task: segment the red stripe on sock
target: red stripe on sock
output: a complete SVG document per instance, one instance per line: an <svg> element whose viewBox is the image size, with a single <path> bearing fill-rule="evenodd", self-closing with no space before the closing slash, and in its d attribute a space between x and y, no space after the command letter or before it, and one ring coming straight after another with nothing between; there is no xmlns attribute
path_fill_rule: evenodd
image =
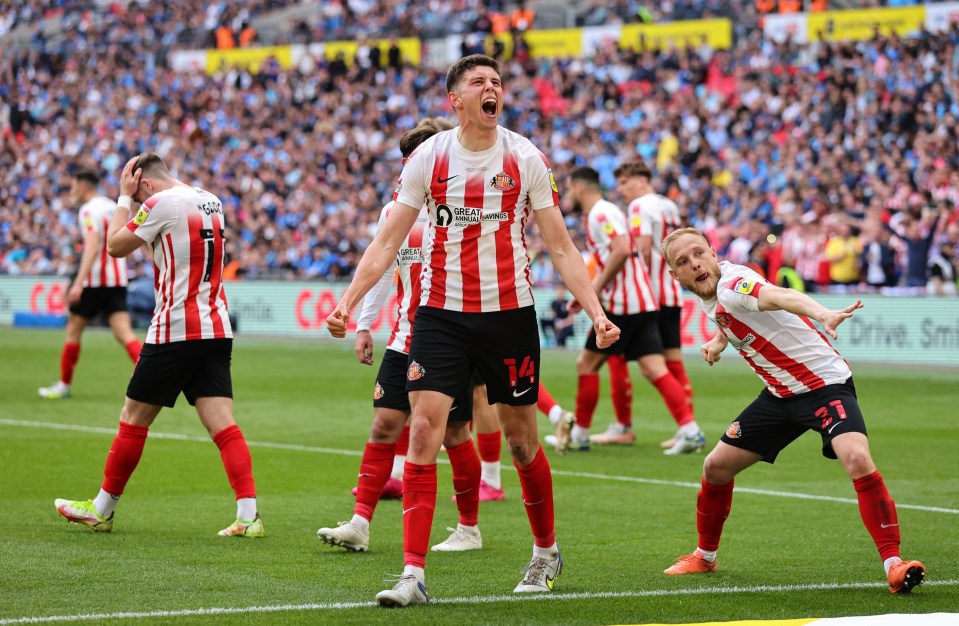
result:
<svg viewBox="0 0 959 626"><path fill-rule="evenodd" d="M80 344L71 342L64 343L61 355L61 373L60 380L67 385L71 384L75 368L79 358L80 350Z"/></svg>
<svg viewBox="0 0 959 626"><path fill-rule="evenodd" d="M246 441L238 425L234 424L217 432L213 439L220 451L222 461L230 483L235 493L236 499L247 498L256 498L255 487L252 471L252 459Z"/></svg>
<svg viewBox="0 0 959 626"><path fill-rule="evenodd" d="M120 422L119 429L107 458L104 469L104 479L101 488L108 493L115 495L122 494L129 479L136 468L141 457L148 433L148 428Z"/></svg>
<svg viewBox="0 0 959 626"><path fill-rule="evenodd" d="M365 447L358 474L356 501L354 508L354 513L363 517L369 521L373 519L373 515L380 498L383 488L391 474L393 459L396 449L396 444L379 444L367 442Z"/></svg>
<svg viewBox="0 0 959 626"><path fill-rule="evenodd" d="M403 429L396 443L395 455L402 456L406 456L408 452L410 436L410 428L407 424Z"/></svg>
<svg viewBox="0 0 959 626"><path fill-rule="evenodd" d="M667 372L659 378L652 382L662 396L663 400L674 419L679 427L694 420L692 413L686 400L686 395L682 386L671 373Z"/></svg>
<svg viewBox="0 0 959 626"><path fill-rule="evenodd" d="M481 476L481 468L480 459L476 452L472 439L468 439L463 443L447 450L452 469L454 490L456 494L456 504L459 515L459 523L465 526L476 526L478 521L479 497L479 492ZM499 440L500 432L494 433ZM478 436L483 438L483 433Z"/></svg>
<svg viewBox="0 0 959 626"><path fill-rule="evenodd" d="M501 457L502 439L501 431L496 431L492 433L477 433L477 445L479 452L479 457L485 462L499 462Z"/></svg>
<svg viewBox="0 0 959 626"><path fill-rule="evenodd" d="M555 526L552 478L549 464L541 445L533 462L525 467L519 467L514 460L514 465L517 470L522 488L522 496L534 537L534 544L539 547L550 548L555 542Z"/></svg>
<svg viewBox="0 0 959 626"><path fill-rule="evenodd" d="M579 374L575 406L576 424L583 428L589 428L591 424L598 401L599 393L599 377L597 373Z"/></svg>
<svg viewBox="0 0 959 626"><path fill-rule="evenodd" d="M883 561L889 558L900 556L900 530L895 503L889 494L880 473L876 471L869 475L853 480L857 495L861 517L877 548Z"/></svg>
<svg viewBox="0 0 959 626"><path fill-rule="evenodd" d="M436 500L437 487L436 464L418 465L407 461L404 467L403 488L404 564L419 567L425 567L425 560L428 547Z"/></svg>
<svg viewBox="0 0 959 626"><path fill-rule="evenodd" d="M628 363L622 355L612 355L607 361L610 379L612 401L617 422L622 425L628 427L632 426L632 386L628 368Z"/></svg>
<svg viewBox="0 0 959 626"><path fill-rule="evenodd" d="M701 489L698 493L697 500L697 529L699 536L698 547L704 550L711 551L717 550L719 545L724 523L728 516L730 511L733 493L734 481L724 485L709 484L703 476L701 480Z"/></svg>
<svg viewBox="0 0 959 626"><path fill-rule="evenodd" d="M541 381L539 387L537 406L540 411L548 416L551 410L557 403L546 388Z"/></svg>

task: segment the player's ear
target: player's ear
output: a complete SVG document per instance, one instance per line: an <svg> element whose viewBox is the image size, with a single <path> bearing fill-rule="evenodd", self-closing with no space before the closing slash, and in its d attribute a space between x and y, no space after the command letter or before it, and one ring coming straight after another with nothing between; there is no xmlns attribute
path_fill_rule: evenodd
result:
<svg viewBox="0 0 959 626"><path fill-rule="evenodd" d="M458 94L455 92L448 92L448 100L455 111L459 105L461 105L462 101Z"/></svg>

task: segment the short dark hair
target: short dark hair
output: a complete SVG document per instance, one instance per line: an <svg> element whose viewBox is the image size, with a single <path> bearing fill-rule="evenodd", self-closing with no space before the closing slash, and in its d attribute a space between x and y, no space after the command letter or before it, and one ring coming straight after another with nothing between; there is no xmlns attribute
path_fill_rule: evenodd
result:
<svg viewBox="0 0 959 626"><path fill-rule="evenodd" d="M446 78L446 87L447 93L454 91L464 74L468 71L478 67L490 67L499 74L500 72L498 62L494 59L488 56L481 54L474 54L462 58L449 68Z"/></svg>
<svg viewBox="0 0 959 626"><path fill-rule="evenodd" d="M400 149L404 159L409 157L418 146L437 133L443 131L453 128L453 124L446 119L439 117L424 118L413 128L404 133L400 140Z"/></svg>
<svg viewBox="0 0 959 626"><path fill-rule="evenodd" d="M137 169L142 170L140 178L149 177L171 178L172 176L168 168L160 156L155 153L145 153L140 155L134 166L133 171L135 173Z"/></svg>
<svg viewBox="0 0 959 626"><path fill-rule="evenodd" d="M582 167L578 167L571 172L571 181L581 181L596 189L600 189L600 176L598 171L590 167Z"/></svg>
<svg viewBox="0 0 959 626"><path fill-rule="evenodd" d="M74 172L73 176L74 180L86 182L95 187L99 185L100 181L100 176L98 172L90 168L81 168Z"/></svg>
<svg viewBox="0 0 959 626"><path fill-rule="evenodd" d="M642 161L636 160L634 161L628 161L623 163L615 169L614 174L615 178L626 177L640 177L652 180L652 173L649 167Z"/></svg>

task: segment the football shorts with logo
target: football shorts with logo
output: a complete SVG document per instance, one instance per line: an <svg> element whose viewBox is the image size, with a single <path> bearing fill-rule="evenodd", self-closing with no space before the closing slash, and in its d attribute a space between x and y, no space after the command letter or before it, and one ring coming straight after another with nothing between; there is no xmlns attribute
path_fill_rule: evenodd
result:
<svg viewBox="0 0 959 626"><path fill-rule="evenodd" d="M386 408L410 413L411 407L406 387L408 370L408 356L401 352L386 348L374 385L373 404L374 408ZM454 398L448 420L455 422L471 421L472 417L472 384L466 384Z"/></svg>

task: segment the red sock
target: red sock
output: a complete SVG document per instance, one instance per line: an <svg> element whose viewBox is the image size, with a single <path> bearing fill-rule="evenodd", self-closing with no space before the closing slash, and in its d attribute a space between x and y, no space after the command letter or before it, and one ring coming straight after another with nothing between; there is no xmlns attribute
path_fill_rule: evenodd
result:
<svg viewBox="0 0 959 626"><path fill-rule="evenodd" d="M222 461L230 483L235 493L236 499L256 497L252 468L252 459L245 439L238 425L234 424L217 432L213 439L220 451Z"/></svg>
<svg viewBox="0 0 959 626"><path fill-rule="evenodd" d="M732 500L734 481L721 486L708 483L704 476L701 481L702 487L697 496L697 530L699 535L698 546L701 550L712 551L717 551L724 523L729 514Z"/></svg>
<svg viewBox="0 0 959 626"><path fill-rule="evenodd" d="M61 375L60 380L67 385L71 384L75 367L78 361L80 352L80 344L71 342L64 343L61 355Z"/></svg>
<svg viewBox="0 0 959 626"><path fill-rule="evenodd" d="M132 362L136 364L138 361L142 347L142 344L139 340L135 339L125 345L125 348Z"/></svg>
<svg viewBox="0 0 959 626"><path fill-rule="evenodd" d="M533 462L525 467L519 467L514 460L514 465L518 472L522 490L522 496L534 537L534 545L543 548L550 548L555 542L554 506L551 471L549 464L541 445Z"/></svg>
<svg viewBox="0 0 959 626"><path fill-rule="evenodd" d="M123 493L125 486L140 460L148 433L147 427L133 425L120 421L119 429L107 458L104 470L104 480L100 488L113 495L119 495Z"/></svg>
<svg viewBox="0 0 959 626"><path fill-rule="evenodd" d="M437 487L436 464L420 465L407 461L404 467L403 488L404 565L410 565L421 568L425 567L425 560L428 547L436 500Z"/></svg>
<svg viewBox="0 0 959 626"><path fill-rule="evenodd" d="M880 473L876 471L869 475L853 480L858 499L860 512L863 521L877 547L883 561L889 558L900 556L900 532L895 504L888 492Z"/></svg>
<svg viewBox="0 0 959 626"><path fill-rule="evenodd" d="M626 427L632 427L632 387L628 369L628 363L622 355L613 355L607 361L610 379L612 401L617 422Z"/></svg>
<svg viewBox="0 0 959 626"><path fill-rule="evenodd" d="M357 484L356 501L354 508L354 513L363 517L371 522L376 507L378 503L384 486L391 474L393 459L396 449L396 444L378 444L367 442L362 457Z"/></svg>
<svg viewBox="0 0 959 626"><path fill-rule="evenodd" d="M548 416L552 408L557 405L557 403L542 382L540 381L537 404L537 408L543 413Z"/></svg>
<svg viewBox="0 0 959 626"><path fill-rule="evenodd" d="M671 373L667 372L653 382L663 399L667 407L677 424L681 426L694 420L692 413L686 400L686 395L682 386Z"/></svg>
<svg viewBox="0 0 959 626"><path fill-rule="evenodd" d="M403 429L396 443L395 455L402 456L406 456L408 453L410 433L410 428L408 424Z"/></svg>
<svg viewBox="0 0 959 626"><path fill-rule="evenodd" d="M465 526L476 526L478 522L479 492L481 473L481 465L471 438L463 443L447 450L452 469L454 489L456 494L456 504L459 514L459 523ZM495 433L498 440L500 436L499 432ZM484 437L481 433L478 437Z"/></svg>
<svg viewBox="0 0 959 626"><path fill-rule="evenodd" d="M598 402L599 392L599 377L597 373L579 374L575 406L576 424L583 428L589 428Z"/></svg>
<svg viewBox="0 0 959 626"><path fill-rule="evenodd" d="M502 437L501 431L497 431L492 433L477 433L477 446L479 450L479 457L485 462L499 462L501 457Z"/></svg>
<svg viewBox="0 0 959 626"><path fill-rule="evenodd" d="M686 373L683 361L680 359L675 360L666 360L667 367L677 381L683 386L691 414L693 411L693 389Z"/></svg>

